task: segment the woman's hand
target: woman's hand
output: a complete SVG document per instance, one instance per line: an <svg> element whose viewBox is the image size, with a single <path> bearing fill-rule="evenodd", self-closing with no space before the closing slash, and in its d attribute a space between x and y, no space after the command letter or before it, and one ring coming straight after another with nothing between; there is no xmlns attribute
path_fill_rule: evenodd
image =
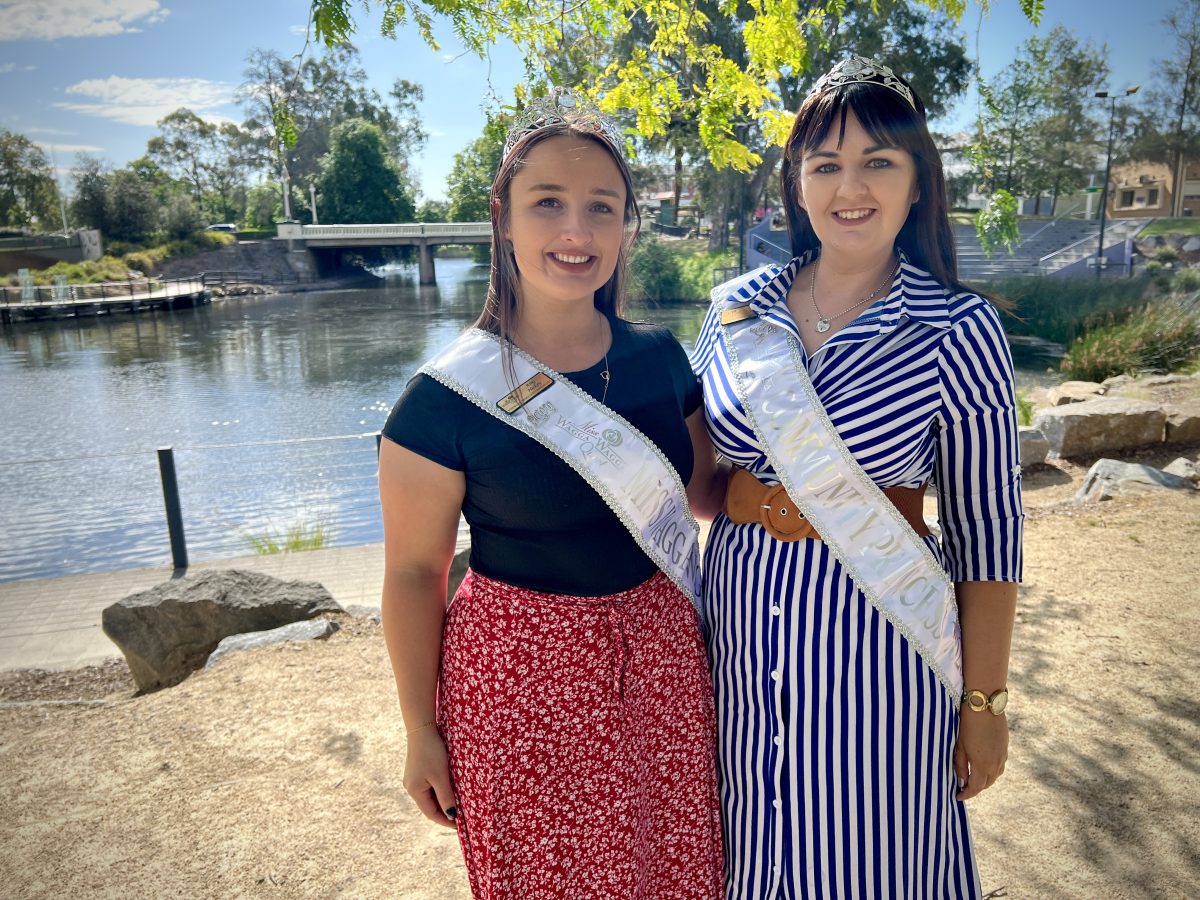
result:
<svg viewBox="0 0 1200 900"><path fill-rule="evenodd" d="M456 802L451 784L447 751L443 740L435 727L426 727L409 734L403 782L406 789L426 817L438 824L455 829L454 820L457 816Z"/></svg>
<svg viewBox="0 0 1200 900"><path fill-rule="evenodd" d="M963 801L972 798L994 783L1004 772L1008 748L1008 725L1005 715L996 716L987 711L977 712L965 708L961 711L959 734L954 754L954 769L961 786L955 798Z"/></svg>

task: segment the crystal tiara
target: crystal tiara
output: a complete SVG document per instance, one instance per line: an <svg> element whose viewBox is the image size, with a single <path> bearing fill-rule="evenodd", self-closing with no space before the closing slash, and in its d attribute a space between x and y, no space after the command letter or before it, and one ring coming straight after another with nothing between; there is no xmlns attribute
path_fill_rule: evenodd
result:
<svg viewBox="0 0 1200 900"><path fill-rule="evenodd" d="M596 135L607 143L618 156L623 156L625 148L624 136L615 122L587 100L567 88L553 87L547 96L535 99L515 116L513 124L507 136L503 151L504 159L527 136L543 128L561 124L565 124L577 130Z"/></svg>
<svg viewBox="0 0 1200 900"><path fill-rule="evenodd" d="M866 57L852 56L836 65L819 79L809 93L809 97L821 92L857 83L876 84L890 89L904 97L911 107L916 111L916 105L912 91L895 74L892 69Z"/></svg>

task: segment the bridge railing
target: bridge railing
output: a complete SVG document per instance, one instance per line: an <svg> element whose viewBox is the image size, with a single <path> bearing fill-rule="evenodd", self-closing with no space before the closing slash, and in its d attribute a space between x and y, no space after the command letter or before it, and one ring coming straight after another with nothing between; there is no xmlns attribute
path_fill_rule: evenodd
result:
<svg viewBox="0 0 1200 900"><path fill-rule="evenodd" d="M479 237L491 234L491 222L474 222L470 223L424 223L390 224L324 225L293 226L286 235L280 225L280 237L297 236L303 239L325 239L355 237L362 238L408 238L412 239L463 236Z"/></svg>

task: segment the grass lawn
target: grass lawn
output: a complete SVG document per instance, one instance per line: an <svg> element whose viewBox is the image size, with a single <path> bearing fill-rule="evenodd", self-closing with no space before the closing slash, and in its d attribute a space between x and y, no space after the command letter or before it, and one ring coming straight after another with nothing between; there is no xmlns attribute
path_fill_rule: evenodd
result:
<svg viewBox="0 0 1200 900"><path fill-rule="evenodd" d="M1173 234L1182 235L1200 235L1200 218L1156 218L1139 236L1149 236Z"/></svg>

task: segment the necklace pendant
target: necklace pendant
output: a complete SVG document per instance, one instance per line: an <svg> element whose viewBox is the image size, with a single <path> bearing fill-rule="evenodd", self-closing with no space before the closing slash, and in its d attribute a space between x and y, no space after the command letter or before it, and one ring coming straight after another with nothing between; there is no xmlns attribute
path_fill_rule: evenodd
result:
<svg viewBox="0 0 1200 900"><path fill-rule="evenodd" d="M828 332L831 326L829 320L825 318L820 318L817 322L815 327L817 332L822 333Z"/></svg>

